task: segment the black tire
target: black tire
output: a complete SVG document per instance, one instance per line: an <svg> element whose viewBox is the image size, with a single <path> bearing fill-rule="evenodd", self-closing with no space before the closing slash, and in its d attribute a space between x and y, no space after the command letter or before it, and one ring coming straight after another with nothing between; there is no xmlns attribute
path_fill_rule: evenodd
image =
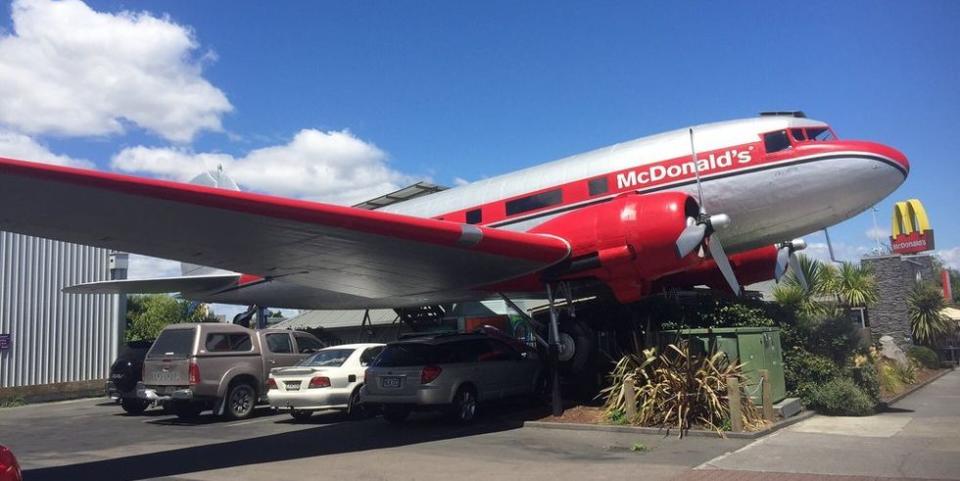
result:
<svg viewBox="0 0 960 481"><path fill-rule="evenodd" d="M547 369L542 369L538 374L535 380L533 391L529 398L532 406L548 406L551 402L551 379Z"/></svg>
<svg viewBox="0 0 960 481"><path fill-rule="evenodd" d="M475 420L478 412L478 401L476 391L468 386L462 386L457 391L448 412L449 418L453 421L460 424L469 424Z"/></svg>
<svg viewBox="0 0 960 481"><path fill-rule="evenodd" d="M202 405L198 403L187 401L175 401L171 403L172 410L179 419L193 419L197 418L203 409Z"/></svg>
<svg viewBox="0 0 960 481"><path fill-rule="evenodd" d="M252 415L258 399L256 389L248 383L244 382L236 382L229 387L224 402L224 415L227 419L234 420L246 419Z"/></svg>
<svg viewBox="0 0 960 481"><path fill-rule="evenodd" d="M383 408L383 416L386 421L396 424L403 423L409 416L411 411L408 407L385 405Z"/></svg>
<svg viewBox="0 0 960 481"><path fill-rule="evenodd" d="M293 409L290 412L291 417L298 422L308 421L313 415L313 411Z"/></svg>
<svg viewBox="0 0 960 481"><path fill-rule="evenodd" d="M565 334L573 340L575 346L573 355L570 359L560 362L561 375L576 377L580 376L590 369L595 349L595 336L593 330L588 327L585 323L575 319L565 318L558 327L562 337Z"/></svg>
<svg viewBox="0 0 960 481"><path fill-rule="evenodd" d="M123 409L127 414L134 415L142 414L150 405L150 401L144 400L137 398L123 397L120 402Z"/></svg>
<svg viewBox="0 0 960 481"><path fill-rule="evenodd" d="M370 417L369 411L360 400L360 387L357 387L351 394L348 404L347 415L350 419L359 420Z"/></svg>

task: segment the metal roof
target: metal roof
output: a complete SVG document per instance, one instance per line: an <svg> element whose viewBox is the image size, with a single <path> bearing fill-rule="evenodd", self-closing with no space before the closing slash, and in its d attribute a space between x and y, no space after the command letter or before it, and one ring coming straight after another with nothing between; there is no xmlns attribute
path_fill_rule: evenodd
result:
<svg viewBox="0 0 960 481"><path fill-rule="evenodd" d="M420 197L449 189L447 187L425 182L418 182L394 192L354 205L353 207L370 210L374 210L415 198Z"/></svg>
<svg viewBox="0 0 960 481"><path fill-rule="evenodd" d="M302 312L299 315L271 326L271 328L278 328L283 329L316 328L320 327L328 329L355 327L360 327L364 318L364 310L311 310ZM371 309L369 312L371 323L375 325L391 325L398 315L391 309Z"/></svg>

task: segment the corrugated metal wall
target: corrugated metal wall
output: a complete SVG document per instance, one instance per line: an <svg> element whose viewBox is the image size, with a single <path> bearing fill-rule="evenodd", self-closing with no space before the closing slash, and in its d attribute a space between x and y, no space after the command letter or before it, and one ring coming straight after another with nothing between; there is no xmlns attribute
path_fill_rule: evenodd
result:
<svg viewBox="0 0 960 481"><path fill-rule="evenodd" d="M109 279L109 250L53 241L0 231L0 334L12 334L12 349L0 351L0 388L107 378L110 363L117 356L118 332L117 295L67 295L60 292L62 287L79 283Z"/></svg>

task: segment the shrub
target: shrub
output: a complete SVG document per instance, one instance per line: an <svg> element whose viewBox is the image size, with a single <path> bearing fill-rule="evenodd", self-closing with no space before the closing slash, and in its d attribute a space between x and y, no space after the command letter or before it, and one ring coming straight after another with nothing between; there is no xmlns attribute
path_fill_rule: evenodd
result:
<svg viewBox="0 0 960 481"><path fill-rule="evenodd" d="M851 355L857 351L861 343L859 334L853 323L843 318L828 318L814 325L805 347L813 353L828 357L839 365L843 365Z"/></svg>
<svg viewBox="0 0 960 481"><path fill-rule="evenodd" d="M848 369L848 374L850 379L872 399L875 404L880 401L880 383L877 371L873 364L868 363L864 363L858 366L854 366Z"/></svg>
<svg viewBox="0 0 960 481"><path fill-rule="evenodd" d="M934 344L951 331L951 324L941 312L945 306L945 302L939 289L934 285L930 283L917 285L907 298L908 311L914 340L923 344Z"/></svg>
<svg viewBox="0 0 960 481"><path fill-rule="evenodd" d="M863 416L874 414L876 402L850 379L841 377L833 380L819 387L813 397L810 407L823 414L832 415Z"/></svg>
<svg viewBox="0 0 960 481"><path fill-rule="evenodd" d="M940 367L940 361L936 352L929 348L924 346L913 346L908 349L907 355L911 358L915 360L921 365L930 369L935 369Z"/></svg>
<svg viewBox="0 0 960 481"><path fill-rule="evenodd" d="M812 396L817 386L824 384L840 376L840 371L835 363L825 357L813 354L798 347L784 351L784 369L786 389L793 395L799 397L807 404L812 401Z"/></svg>
<svg viewBox="0 0 960 481"><path fill-rule="evenodd" d="M911 384L916 382L916 369L912 362L908 362L906 363L894 363L895 372L899 379L905 384Z"/></svg>
<svg viewBox="0 0 960 481"><path fill-rule="evenodd" d="M717 352L704 356L688 356L685 344L681 342L680 347L673 344L667 346L664 353L658 355L655 349L645 350L642 355L630 354L621 358L610 377L611 385L601 392L606 396L605 409L609 420L619 411L625 411L625 380L633 380L636 396L637 416L629 421L640 425L676 428L680 436L695 424L719 431L730 416L726 381L728 377L738 377L743 381L742 366L728 363L725 353ZM743 382L740 387L742 422L745 427L752 428L762 425L761 415L748 396Z"/></svg>
<svg viewBox="0 0 960 481"><path fill-rule="evenodd" d="M897 372L895 365L897 363L890 361L882 361L877 364L877 370L879 383L883 391L888 394L895 394L900 392L903 388L904 384Z"/></svg>

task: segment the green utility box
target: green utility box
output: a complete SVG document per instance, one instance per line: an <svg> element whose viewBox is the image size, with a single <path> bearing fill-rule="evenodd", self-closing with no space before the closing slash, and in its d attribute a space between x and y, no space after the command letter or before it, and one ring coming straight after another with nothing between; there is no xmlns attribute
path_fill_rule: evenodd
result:
<svg viewBox="0 0 960 481"><path fill-rule="evenodd" d="M779 329L770 327L739 327L735 328L715 328L662 331L659 335L661 349L668 344L677 343L678 338L689 339L691 349L701 353L708 353L714 350L724 352L730 361L744 364L743 371L748 380L745 388L756 404L761 404L761 395L758 371L764 369L768 370L770 378L774 403L778 402L786 397L783 363Z"/></svg>

